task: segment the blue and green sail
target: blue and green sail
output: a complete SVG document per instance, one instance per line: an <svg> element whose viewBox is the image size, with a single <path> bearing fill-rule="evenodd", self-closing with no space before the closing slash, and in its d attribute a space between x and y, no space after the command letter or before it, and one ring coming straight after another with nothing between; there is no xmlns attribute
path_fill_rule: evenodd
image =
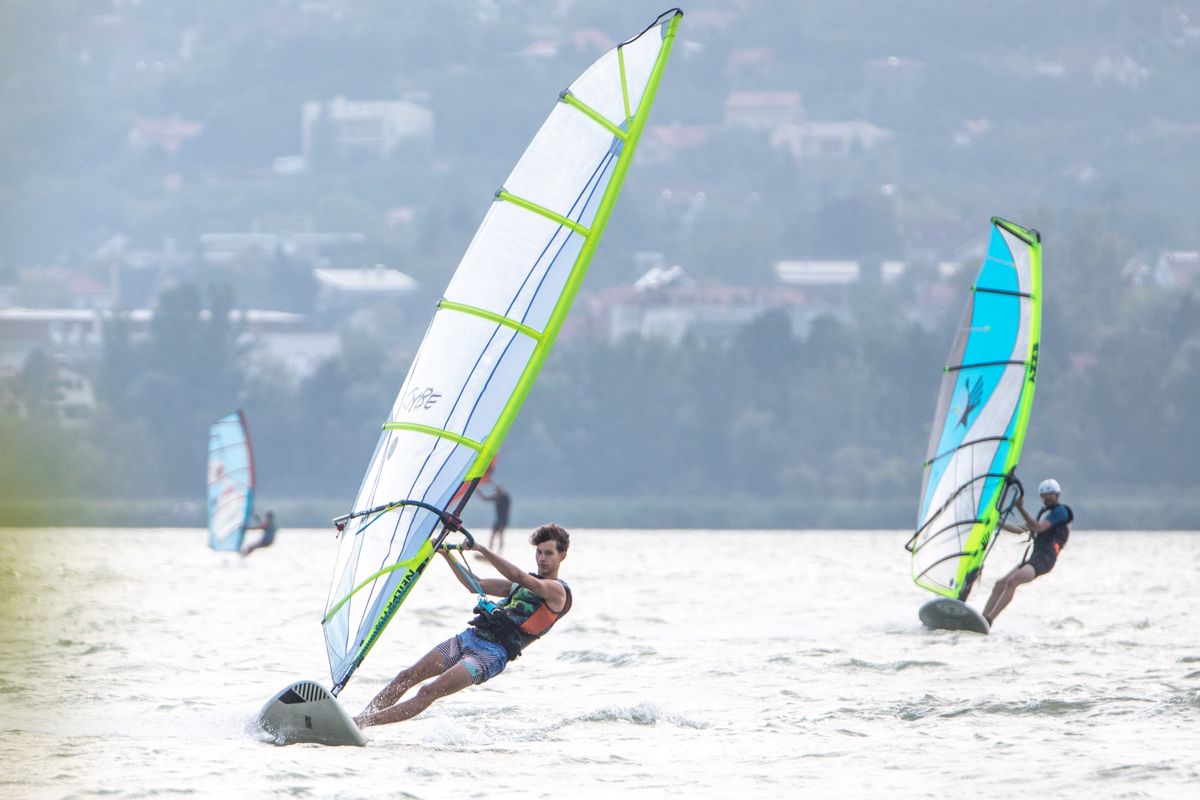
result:
<svg viewBox="0 0 1200 800"><path fill-rule="evenodd" d="M943 596L966 600L997 531L1011 507L1015 474L1029 422L1036 379L1041 327L1042 253L1040 233L999 218L993 218L985 258L975 283L941 383L924 473L916 531L907 546L912 554L913 577L917 585Z"/></svg>
<svg viewBox="0 0 1200 800"><path fill-rule="evenodd" d="M386 422L351 512L339 518L340 543L323 624L335 695L348 681L411 591L447 533L441 514L460 511L501 446L552 347L593 258L641 138L683 15L677 8L662 15L638 35L607 52L568 87L496 196L444 294Z"/></svg>

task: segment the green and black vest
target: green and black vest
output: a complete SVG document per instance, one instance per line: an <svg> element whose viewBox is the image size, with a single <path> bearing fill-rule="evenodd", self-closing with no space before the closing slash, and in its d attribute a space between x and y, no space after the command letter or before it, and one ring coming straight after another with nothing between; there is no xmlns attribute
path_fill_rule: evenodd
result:
<svg viewBox="0 0 1200 800"><path fill-rule="evenodd" d="M558 620L570 611L572 604L572 594L567 582L559 580L566 592L565 605L560 612L553 612L543 599L528 589L515 583L509 596L502 599L489 614L482 610L469 624L475 627L477 634L484 639L504 646L510 660L517 658L525 647L548 632Z"/></svg>

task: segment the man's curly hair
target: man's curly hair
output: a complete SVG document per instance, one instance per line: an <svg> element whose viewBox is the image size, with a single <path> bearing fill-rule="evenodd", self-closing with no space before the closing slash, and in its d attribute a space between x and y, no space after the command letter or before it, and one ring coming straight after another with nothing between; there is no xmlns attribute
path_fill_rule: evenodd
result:
<svg viewBox="0 0 1200 800"><path fill-rule="evenodd" d="M569 533L563 528L557 524L552 523L541 526L532 533L530 539L530 544L537 545L549 541L556 541L557 551L560 553L568 552L570 541Z"/></svg>

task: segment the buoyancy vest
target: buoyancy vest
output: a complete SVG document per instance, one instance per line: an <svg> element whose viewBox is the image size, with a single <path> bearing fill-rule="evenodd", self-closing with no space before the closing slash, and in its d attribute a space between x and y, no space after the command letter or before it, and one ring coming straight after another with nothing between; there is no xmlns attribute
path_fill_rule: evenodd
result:
<svg viewBox="0 0 1200 800"><path fill-rule="evenodd" d="M502 599L500 603L482 601L474 608L478 615L469 622L481 638L504 646L510 660L517 658L526 646L547 633L555 623L570 611L572 604L572 593L567 582L559 579L566 593L565 603L561 611L555 612L548 605L545 600L528 589L515 583L509 596Z"/></svg>
<svg viewBox="0 0 1200 800"><path fill-rule="evenodd" d="M1036 536L1035 542L1044 542L1044 546L1057 545L1054 549L1058 552L1066 544L1070 533L1069 525L1074 519L1073 511L1067 504L1056 504L1055 508L1060 506L1067 511L1067 519L1063 522L1059 522ZM1039 520L1052 509L1044 506L1037 515Z"/></svg>

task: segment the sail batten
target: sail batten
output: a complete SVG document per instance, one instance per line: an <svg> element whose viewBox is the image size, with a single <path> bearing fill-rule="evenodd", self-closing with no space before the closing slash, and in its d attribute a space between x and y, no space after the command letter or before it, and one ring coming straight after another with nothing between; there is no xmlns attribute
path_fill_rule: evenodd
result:
<svg viewBox="0 0 1200 800"><path fill-rule="evenodd" d="M1015 360L1009 360L995 361L949 365L945 367L945 371L950 372L957 371L992 367L1014 365L1024 365L1028 362L1024 360Z"/></svg>
<svg viewBox="0 0 1200 800"><path fill-rule="evenodd" d="M439 303L437 307L458 311L493 321L501 325L520 332L535 340L542 340L542 333L518 321L484 309L444 300Z"/></svg>
<svg viewBox="0 0 1200 800"><path fill-rule="evenodd" d="M1031 298L1031 294L1027 292L1023 292L1001 289L982 287L976 287L972 286L972 291L986 293Z"/></svg>
<svg viewBox="0 0 1200 800"><path fill-rule="evenodd" d="M909 541L914 581L927 590L964 601L969 594L996 531L1008 510L1006 506L1028 424L1037 370L1037 356L1040 340L1041 284L1041 246L1039 233L994 217L986 254L944 372L927 454L916 532Z"/></svg>
<svg viewBox="0 0 1200 800"><path fill-rule="evenodd" d="M594 121L614 136L623 141L628 140L628 133L613 122L580 100L568 91L564 91L560 96L562 101L574 107Z"/></svg>
<svg viewBox="0 0 1200 800"><path fill-rule="evenodd" d="M404 430L427 434L434 437L446 439L474 450L482 450L484 444L453 433L444 429L404 422L389 422L382 425L384 431Z"/></svg>
<svg viewBox="0 0 1200 800"><path fill-rule="evenodd" d="M944 458L951 456L955 453L966 448L979 444L992 441L1003 441L1012 442L1011 438L1006 436L988 436L961 443L953 449L937 455L925 462L923 466L928 466Z"/></svg>
<svg viewBox="0 0 1200 800"><path fill-rule="evenodd" d="M323 622L335 694L350 678L405 599L446 534L439 512L460 511L497 453L558 335L602 236L646 122L682 14L678 10L664 15L639 35L603 55L566 89L495 197L443 295L385 424L350 514L338 519L344 526ZM630 106L638 109L632 117L619 114ZM377 515L358 511L378 508Z"/></svg>
<svg viewBox="0 0 1200 800"><path fill-rule="evenodd" d="M590 234L588 228L569 218L522 197L513 194L501 189L496 195L498 199L508 202L566 227L577 233L586 237Z"/></svg>

